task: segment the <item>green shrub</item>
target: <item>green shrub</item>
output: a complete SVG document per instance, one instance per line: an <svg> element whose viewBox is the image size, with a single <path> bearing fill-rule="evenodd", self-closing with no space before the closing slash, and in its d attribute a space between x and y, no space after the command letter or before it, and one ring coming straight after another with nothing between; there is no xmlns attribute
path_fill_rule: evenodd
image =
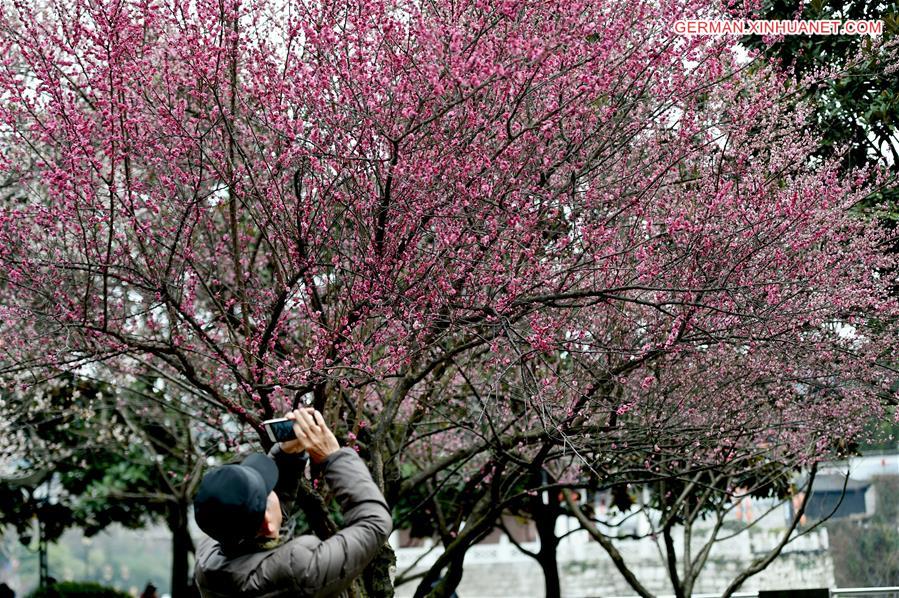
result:
<svg viewBox="0 0 899 598"><path fill-rule="evenodd" d="M50 586L37 589L28 596L30 598L130 598L129 594L115 589L106 587L94 582L81 582L74 581L70 582L59 582Z"/></svg>

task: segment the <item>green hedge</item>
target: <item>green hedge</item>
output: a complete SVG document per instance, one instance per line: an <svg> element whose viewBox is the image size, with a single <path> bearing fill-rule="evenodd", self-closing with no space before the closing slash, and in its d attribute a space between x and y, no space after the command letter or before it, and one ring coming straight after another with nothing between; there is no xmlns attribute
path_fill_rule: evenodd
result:
<svg viewBox="0 0 899 598"><path fill-rule="evenodd" d="M106 587L94 582L60 582L50 586L37 589L29 595L29 598L85 598L89 597L98 598L130 598L129 594L115 589Z"/></svg>

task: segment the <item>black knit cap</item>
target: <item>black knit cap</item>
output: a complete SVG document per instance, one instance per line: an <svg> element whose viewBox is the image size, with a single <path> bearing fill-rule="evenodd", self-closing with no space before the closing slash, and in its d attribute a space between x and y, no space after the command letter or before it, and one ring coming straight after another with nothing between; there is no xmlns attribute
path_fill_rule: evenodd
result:
<svg viewBox="0 0 899 598"><path fill-rule="evenodd" d="M223 544L235 544L256 536L263 522L267 504L267 498L274 488L278 479L278 469L274 462L263 453L250 454L241 464L224 465L211 470L204 476L194 501L194 513L198 525L206 534Z"/></svg>

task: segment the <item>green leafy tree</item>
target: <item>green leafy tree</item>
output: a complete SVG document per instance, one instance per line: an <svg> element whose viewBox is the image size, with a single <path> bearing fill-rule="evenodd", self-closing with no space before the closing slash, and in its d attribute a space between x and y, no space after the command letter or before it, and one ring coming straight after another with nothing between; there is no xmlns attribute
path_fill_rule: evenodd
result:
<svg viewBox="0 0 899 598"><path fill-rule="evenodd" d="M899 582L899 531L899 476L882 476L877 478L872 485L876 493L876 509L874 515L865 520L851 520L847 519L832 521L827 525L831 552L833 556L835 581L841 587L857 587L896 586Z"/></svg>
<svg viewBox="0 0 899 598"><path fill-rule="evenodd" d="M766 0L757 15L762 19L797 19L883 20L883 35L877 38L855 35L809 36L786 36L772 43L758 36L748 36L741 41L747 46L761 51L787 69L794 69L798 77L810 77L809 84L795 88L796 100L810 101L816 111L809 123L819 139L818 155L823 158L839 156L846 173L854 167L879 165L887 169L888 175L881 188L872 195L869 205L885 198L893 207L879 215L893 221L899 220L899 188L896 183L899 170L899 74L896 42L899 31L899 14L896 3L877 0L860 0L849 2L834 0L813 0L801 3L796 0Z"/></svg>
<svg viewBox="0 0 899 598"><path fill-rule="evenodd" d="M41 588L30 594L28 598L127 598L129 594L91 582L61 582L45 588Z"/></svg>
<svg viewBox="0 0 899 598"><path fill-rule="evenodd" d="M45 540L56 541L68 527L81 527L88 537L117 522L129 528L142 528L152 522L163 521L172 533L172 595L183 596L188 586L189 555L194 549L188 530L189 506L206 455L218 450L218 435L207 435L204 444L195 445L197 422L166 397L163 386L142 378L125 388L118 388L86 378L67 375L42 385L27 400L7 401L5 417L16 434L3 448L12 469L0 482L0 524L15 527L23 543L32 543L35 519L40 521Z"/></svg>

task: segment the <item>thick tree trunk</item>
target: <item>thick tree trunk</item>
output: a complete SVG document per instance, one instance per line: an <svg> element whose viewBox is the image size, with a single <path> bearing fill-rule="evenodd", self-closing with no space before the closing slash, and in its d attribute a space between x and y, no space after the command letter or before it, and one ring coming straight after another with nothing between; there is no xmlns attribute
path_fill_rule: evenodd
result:
<svg viewBox="0 0 899 598"><path fill-rule="evenodd" d="M168 517L168 526L172 534L172 546L171 591L172 598L190 598L189 587L189 555L193 552L194 546L188 530L188 505L180 502L171 508Z"/></svg>
<svg viewBox="0 0 899 598"><path fill-rule="evenodd" d="M561 511L558 494L553 495L553 492L547 492L548 504L543 504L539 498L534 500L534 506L535 522L540 543L540 548L537 554L537 559L544 573L546 597L561 596L557 556L557 551L559 540L555 533L555 525Z"/></svg>
<svg viewBox="0 0 899 598"><path fill-rule="evenodd" d="M561 596L560 584L560 580L558 568L556 548L558 543L554 543L551 547L549 545L545 551L542 544L537 559L544 573L546 597Z"/></svg>
<svg viewBox="0 0 899 598"><path fill-rule="evenodd" d="M392 598L394 595L394 589L390 573L391 569L396 567L396 559L394 551L389 544L385 544L381 548L373 560L366 568L362 576L364 588L366 593L369 598Z"/></svg>

